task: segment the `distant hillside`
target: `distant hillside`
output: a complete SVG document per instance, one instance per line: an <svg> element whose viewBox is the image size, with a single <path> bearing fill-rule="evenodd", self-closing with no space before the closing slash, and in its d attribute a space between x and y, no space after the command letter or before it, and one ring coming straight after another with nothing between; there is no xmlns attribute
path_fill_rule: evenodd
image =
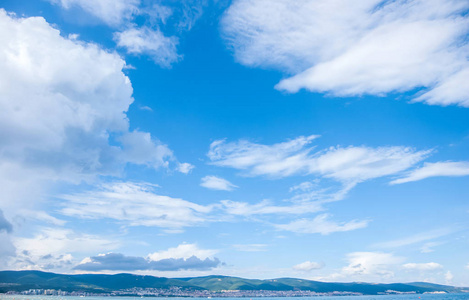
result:
<svg viewBox="0 0 469 300"><path fill-rule="evenodd" d="M354 292L371 295L385 292L391 290L402 292L414 292L419 293L441 291L452 293L462 292L463 288L426 283L404 283L382 284L358 283L336 283L322 282L291 278L283 278L267 280L260 280L223 276L213 276L189 278L170 278L125 274L107 275L93 274L69 275L50 273L38 271L0 271L0 292L4 293L8 291L22 291L32 289L60 289L64 291L79 291L99 293L108 293L114 291L136 287L143 288L161 288L180 287L185 289L218 291L223 290L259 290L282 291L302 290L324 293L336 291L341 292Z"/></svg>

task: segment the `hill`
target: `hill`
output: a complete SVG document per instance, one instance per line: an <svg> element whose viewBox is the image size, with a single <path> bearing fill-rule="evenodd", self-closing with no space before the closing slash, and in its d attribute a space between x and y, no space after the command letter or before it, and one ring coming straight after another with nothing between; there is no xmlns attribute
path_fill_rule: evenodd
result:
<svg viewBox="0 0 469 300"><path fill-rule="evenodd" d="M464 288L420 282L410 283L376 284L368 283L341 283L323 282L292 278L282 278L266 280L248 279L225 276L212 276L188 278L171 278L125 274L106 275L102 274L86 274L74 275L58 274L39 271L0 271L0 292L5 293L9 291L21 292L31 289L53 289L71 292L76 291L96 293L109 293L113 291L135 288L149 289L148 288L168 289L177 287L188 290L198 290L219 291L226 290L257 291L261 290L272 291L313 291L318 293L343 292L352 292L373 295L390 291L423 293L428 292L443 291L449 293L463 292Z"/></svg>

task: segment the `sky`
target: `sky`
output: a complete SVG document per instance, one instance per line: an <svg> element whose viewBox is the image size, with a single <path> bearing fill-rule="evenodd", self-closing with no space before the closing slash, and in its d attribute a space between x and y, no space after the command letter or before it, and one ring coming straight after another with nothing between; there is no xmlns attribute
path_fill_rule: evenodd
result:
<svg viewBox="0 0 469 300"><path fill-rule="evenodd" d="M131 273L170 277L225 275L259 279L289 277L326 281L406 282L423 281L469 287L469 2L465 0L297 0L23 0L1 0L0 8L0 270L39 270L62 273Z"/></svg>

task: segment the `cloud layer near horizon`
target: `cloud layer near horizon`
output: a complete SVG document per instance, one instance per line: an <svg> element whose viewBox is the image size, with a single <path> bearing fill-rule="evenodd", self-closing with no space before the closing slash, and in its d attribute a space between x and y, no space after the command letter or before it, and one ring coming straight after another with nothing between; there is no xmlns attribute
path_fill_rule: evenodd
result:
<svg viewBox="0 0 469 300"><path fill-rule="evenodd" d="M168 258L155 261L147 258L128 256L118 253L110 253L91 257L86 259L81 263L74 267L75 270L93 271L112 270L130 271L143 270L173 271L184 270L209 270L218 266L221 264L220 260L216 258L211 259L207 258L203 260L195 256L192 256L188 258Z"/></svg>

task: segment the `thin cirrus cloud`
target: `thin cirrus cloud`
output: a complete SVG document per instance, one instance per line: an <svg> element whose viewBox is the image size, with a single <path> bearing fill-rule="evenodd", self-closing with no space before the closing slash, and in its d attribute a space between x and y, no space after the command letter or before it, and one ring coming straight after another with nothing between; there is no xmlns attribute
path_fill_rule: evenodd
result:
<svg viewBox="0 0 469 300"><path fill-rule="evenodd" d="M280 224L274 225L278 230L291 231L289 232L308 234L318 233L322 235L328 235L332 233L339 232L344 232L364 228L368 226L369 220L354 220L347 222L340 222L340 223L330 220L331 214L322 214L317 216L313 219L302 219L296 220L286 224Z"/></svg>
<svg viewBox="0 0 469 300"><path fill-rule="evenodd" d="M152 185L143 183L116 182L102 185L101 188L81 193L60 196L65 201L60 213L64 215L88 219L100 219L105 218L114 220L132 226L152 226L164 228L167 232L181 232L185 227L196 226L209 221L208 213L212 211L213 206L204 206L181 199L159 195L154 192Z"/></svg>
<svg viewBox="0 0 469 300"><path fill-rule="evenodd" d="M423 232L402 238L373 244L372 247L379 248L397 248L411 245L430 241L446 236L455 232L455 230L450 228L442 228ZM424 246L426 245L429 247L433 244L426 243Z"/></svg>
<svg viewBox="0 0 469 300"><path fill-rule="evenodd" d="M423 163L425 164L420 168L415 169L408 173L405 177L394 180L389 183L391 184L400 184L404 183L417 181L433 177L452 177L465 176L469 175L469 162L465 161L455 162L448 161L450 162Z"/></svg>
<svg viewBox="0 0 469 300"><path fill-rule="evenodd" d="M405 269L409 270L426 271L431 271L443 269L443 267L441 264L433 262L428 262L430 263L408 263L403 265L402 267Z"/></svg>
<svg viewBox="0 0 469 300"><path fill-rule="evenodd" d="M313 262L309 261L305 261L305 262L293 266L293 269L297 271L308 272L314 270L320 269L324 267L324 264L322 263Z"/></svg>
<svg viewBox="0 0 469 300"><path fill-rule="evenodd" d="M466 36L469 32L468 1L455 1L433 0L393 1L369 0L358 3L344 0L301 1L293 3L287 0L267 1L239 0L233 2L222 20L223 36L232 48L236 58L241 64L281 69L292 75L278 83L276 89L293 92L303 89L343 96L368 94L378 95L424 89L413 96L413 100L433 105L457 105L469 107L469 87L465 82L469 81L469 62L466 55L468 44Z"/></svg>
<svg viewBox="0 0 469 300"><path fill-rule="evenodd" d="M175 37L167 37L158 29L154 29L147 27L143 27L139 28L130 28L124 31L114 33L114 39L118 47L125 48L127 53L135 55L144 54L151 57L154 62L162 67L169 68L181 59L181 55L177 54L177 49L178 39Z"/></svg>
<svg viewBox="0 0 469 300"><path fill-rule="evenodd" d="M134 0L48 0L53 4L57 5L68 11L75 9L80 9L90 16L95 18L110 27L117 30L114 34L114 40L118 48L124 48L128 54L136 56L145 56L149 57L158 65L164 68L169 68L182 59L182 55L179 54L177 48L179 41L178 36L167 36L163 31L163 27L167 32L172 27L175 31L180 33L191 30L198 19L202 16L206 2L202 1L195 1L171 7L146 1ZM145 21L143 26L136 21L137 18Z"/></svg>
<svg viewBox="0 0 469 300"><path fill-rule="evenodd" d="M201 179L201 181L200 185L203 187L214 190L218 190L231 191L238 187L227 180L216 176L206 176Z"/></svg>
<svg viewBox="0 0 469 300"><path fill-rule="evenodd" d="M271 145L259 144L244 140L226 143L225 140L218 140L212 143L207 154L213 165L241 170L245 176L267 176L275 178L280 178L295 175L317 175L327 178L331 178L337 181L347 183L358 183L369 179L381 177L398 173L407 169L426 158L432 152L428 150L420 151L407 147L397 146L372 148L363 146L357 147L353 146L345 147L332 147L317 151L310 143L319 136L314 135L306 137L301 136L291 140Z"/></svg>
<svg viewBox="0 0 469 300"><path fill-rule="evenodd" d="M65 9L68 10L75 8L79 8L101 20L105 23L111 26L117 26L128 20L132 19L134 14L139 12L139 8L140 0L96 0L92 1L88 0L49 0L51 3L59 5Z"/></svg>
<svg viewBox="0 0 469 300"><path fill-rule="evenodd" d="M240 216L272 215L276 214L287 215L298 215L319 212L325 210L323 205L327 203L343 200L347 194L356 184L349 184L344 186L341 185L339 188L326 188L298 193L291 197L282 201L287 204L281 205L275 204L273 201L265 199L256 203L252 203L228 200L224 200L220 201L221 205L225 212L231 215Z"/></svg>

